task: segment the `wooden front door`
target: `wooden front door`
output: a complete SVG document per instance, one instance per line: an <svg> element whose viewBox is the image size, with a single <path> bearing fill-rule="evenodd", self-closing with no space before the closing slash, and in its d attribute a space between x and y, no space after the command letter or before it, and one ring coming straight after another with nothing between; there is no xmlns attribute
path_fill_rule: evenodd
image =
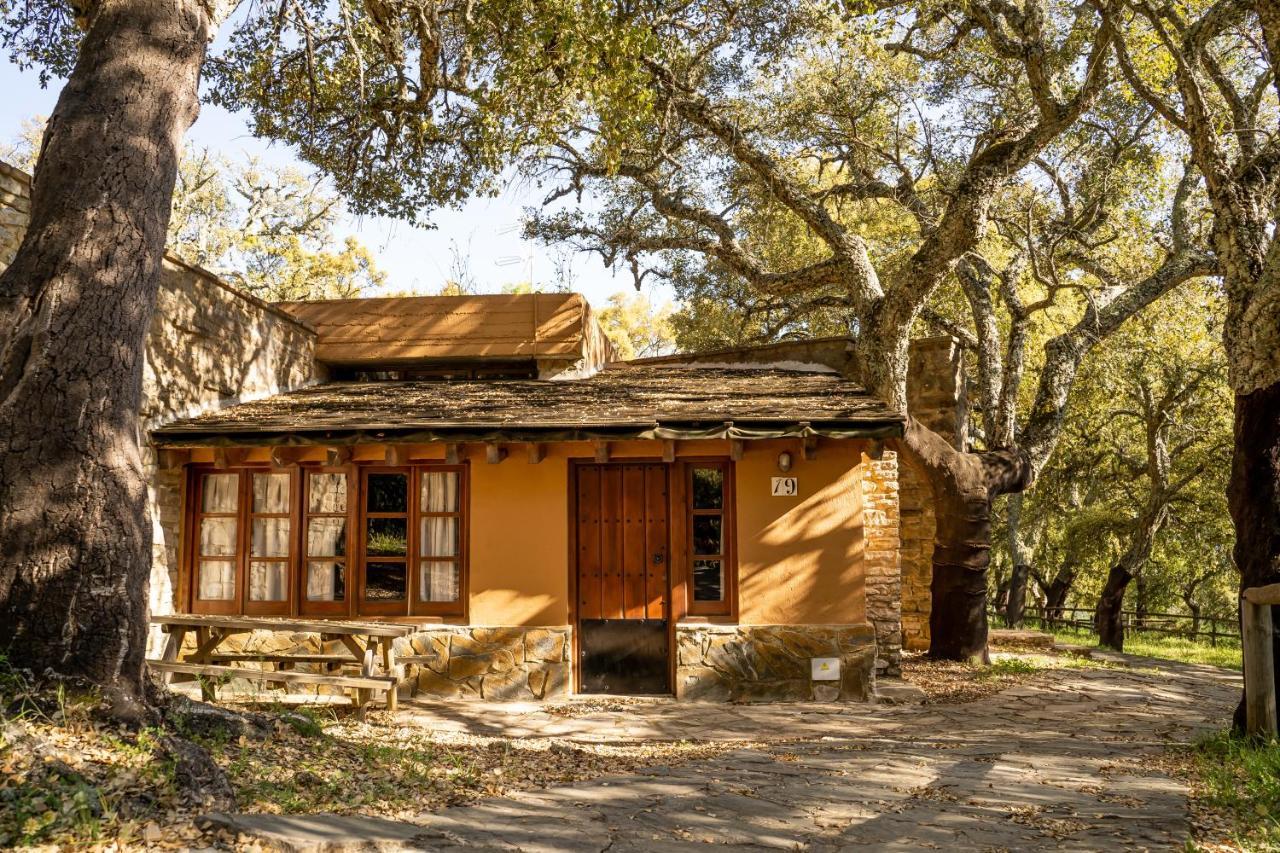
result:
<svg viewBox="0 0 1280 853"><path fill-rule="evenodd" d="M580 688L586 693L647 694L670 692L668 639L669 597L669 513L667 465L655 463L623 463L615 464L585 464L576 467L576 605L579 639Z"/></svg>

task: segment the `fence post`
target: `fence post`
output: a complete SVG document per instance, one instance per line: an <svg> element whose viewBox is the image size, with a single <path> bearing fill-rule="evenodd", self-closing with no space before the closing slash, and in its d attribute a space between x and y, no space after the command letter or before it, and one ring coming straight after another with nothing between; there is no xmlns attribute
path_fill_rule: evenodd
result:
<svg viewBox="0 0 1280 853"><path fill-rule="evenodd" d="M1247 734L1274 738L1277 734L1276 691L1273 651L1273 630L1271 604L1280 604L1280 584L1245 589L1241 597L1246 717Z"/></svg>

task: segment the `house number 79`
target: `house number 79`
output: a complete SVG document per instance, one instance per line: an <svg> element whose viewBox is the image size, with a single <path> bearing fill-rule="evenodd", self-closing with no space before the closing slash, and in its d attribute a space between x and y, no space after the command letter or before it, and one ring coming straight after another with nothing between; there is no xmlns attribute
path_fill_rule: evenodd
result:
<svg viewBox="0 0 1280 853"><path fill-rule="evenodd" d="M795 496L798 492L798 478L794 477L773 477L771 491L772 496Z"/></svg>

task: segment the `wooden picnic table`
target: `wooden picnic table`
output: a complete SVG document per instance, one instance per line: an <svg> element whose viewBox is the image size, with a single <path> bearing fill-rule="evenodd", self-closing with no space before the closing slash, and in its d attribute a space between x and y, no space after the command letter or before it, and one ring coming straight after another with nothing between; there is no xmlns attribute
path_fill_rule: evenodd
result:
<svg viewBox="0 0 1280 853"><path fill-rule="evenodd" d="M200 681L202 693L207 700L214 701L216 680L234 677L269 683L300 683L341 687L355 690L354 704L361 713L374 692L385 692L388 710L396 710L396 660L393 641L419 630L417 626L397 623L298 619L275 617L221 616L176 614L152 617L151 622L168 634L162 657L148 665L161 672L165 683L175 674L193 675ZM219 653L219 646L230 637L259 630L295 633L318 633L322 641L339 640L349 654ZM272 671L221 665L235 660L273 664ZM326 673L297 672L292 669L297 663L322 664ZM196 636L196 649L179 660L184 641L192 631ZM343 664L360 665L360 677L335 674Z"/></svg>

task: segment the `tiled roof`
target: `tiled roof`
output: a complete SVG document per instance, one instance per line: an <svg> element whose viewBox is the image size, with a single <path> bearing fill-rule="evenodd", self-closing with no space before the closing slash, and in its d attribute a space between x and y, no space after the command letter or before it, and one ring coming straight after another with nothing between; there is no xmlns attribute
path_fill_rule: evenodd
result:
<svg viewBox="0 0 1280 853"><path fill-rule="evenodd" d="M353 443L357 441L472 440L615 437L619 438L768 437L776 435L900 436L904 417L851 381L832 373L760 367L634 366L620 364L580 380L507 380L326 383L170 423L152 432L157 443L171 447L207 443Z"/></svg>

